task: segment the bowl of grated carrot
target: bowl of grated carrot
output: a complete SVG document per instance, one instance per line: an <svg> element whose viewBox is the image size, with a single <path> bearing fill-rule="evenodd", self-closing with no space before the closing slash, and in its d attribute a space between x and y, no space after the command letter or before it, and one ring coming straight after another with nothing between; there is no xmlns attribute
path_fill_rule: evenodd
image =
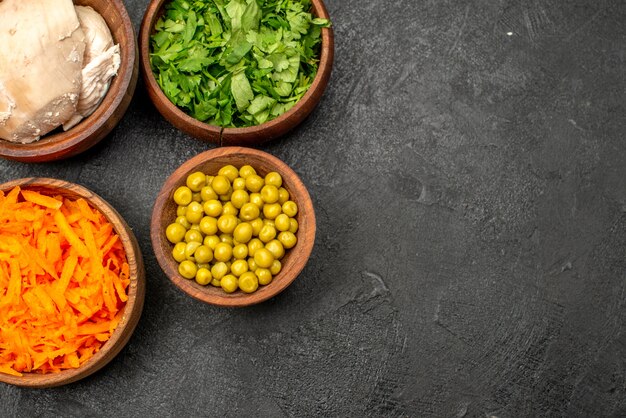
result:
<svg viewBox="0 0 626 418"><path fill-rule="evenodd" d="M145 287L145 275L142 257L137 241L130 228L118 213L105 200L82 186L60 180L40 178L27 178L0 184L0 382L26 387L41 388L64 385L91 375L112 360L128 342L139 320L143 306Z"/></svg>

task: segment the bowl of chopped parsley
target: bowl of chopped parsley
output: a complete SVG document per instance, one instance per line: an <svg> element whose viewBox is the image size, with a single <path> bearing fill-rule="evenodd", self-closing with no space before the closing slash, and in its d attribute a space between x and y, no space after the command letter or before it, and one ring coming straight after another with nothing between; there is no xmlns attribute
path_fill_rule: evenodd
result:
<svg viewBox="0 0 626 418"><path fill-rule="evenodd" d="M282 136L303 121L319 102L328 83L333 63L334 48L333 35L328 14L322 0L152 0L148 6L141 25L139 40L141 57L140 64L143 77L149 96L161 114L177 128L194 137L223 145L254 145Z"/></svg>

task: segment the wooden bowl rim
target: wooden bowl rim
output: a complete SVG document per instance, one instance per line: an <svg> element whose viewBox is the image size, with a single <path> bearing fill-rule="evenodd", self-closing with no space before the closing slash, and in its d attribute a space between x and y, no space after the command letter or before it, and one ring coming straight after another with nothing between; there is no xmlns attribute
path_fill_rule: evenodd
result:
<svg viewBox="0 0 626 418"><path fill-rule="evenodd" d="M122 0L108 0L107 4L111 4L118 12L122 22L122 26L126 39L124 43L115 38L114 30L110 28L115 42L119 44L122 58L118 74L114 77L106 95L94 113L66 132L59 132L46 135L39 140L28 144L15 143L0 139L0 157L25 162L44 162L65 159L85 151L100 142L118 124L119 120L109 123L118 109L124 114L130 102L124 103L125 96L133 96L138 76L138 68L139 54L133 25Z"/></svg>
<svg viewBox="0 0 626 418"><path fill-rule="evenodd" d="M320 100L327 85L332 69L334 57L334 36L332 27L322 29L322 44L318 69L314 81L306 92L291 109L278 117L262 124L248 127L234 128L207 124L192 117L173 104L162 91L155 78L150 65L150 35L163 4L171 0L151 0L142 20L139 39L140 63L143 79L147 85L150 97L161 114L176 127L192 136L199 137L192 132L204 132L203 137L221 146L230 144L224 142L224 137L231 138L227 141L234 144L233 138L248 138L252 135L261 136L278 128L281 132L285 133L297 125L301 121L296 121L297 117L305 111L305 117ZM311 0L314 14L318 17L328 19L330 18L323 0ZM266 141L255 141L245 140L247 144L261 143ZM309 105L311 110L305 110ZM217 142L212 140L218 138ZM165 113L161 108L165 108Z"/></svg>
<svg viewBox="0 0 626 418"><path fill-rule="evenodd" d="M167 178L156 199L153 209L151 221L151 238L153 250L160 266L171 282L186 294L202 302L217 306L228 307L242 307L254 305L265 301L277 295L283 291L297 278L304 268L313 250L316 230L316 222L313 204L308 191L299 177L286 163L271 154L255 149L244 147L221 147L203 152L188 160L180 166ZM288 265L284 265L279 277L286 270L291 276L276 278L273 282L254 293L246 294L238 290L231 295L224 292L208 293L197 291L204 288L193 281L184 278L178 273L177 264L171 255L161 250L165 245L171 246L165 235L162 220L162 216L165 206L171 198L176 187L185 176L204 163L218 159L227 159L235 155L259 158L268 162L270 166L294 184L299 207L305 204L306 221L298 233L309 234L308 239L298 242L300 257Z"/></svg>
<svg viewBox="0 0 626 418"><path fill-rule="evenodd" d="M79 368L63 370L57 373L42 374L34 373L25 373L20 377L0 373L0 382L23 387L38 388L54 387L68 384L89 376L108 364L121 350L126 344L134 331L142 313L145 293L145 273L141 251L132 230L118 212L105 199L83 186L59 179L30 177L18 179L0 184L0 191L7 191L18 185L23 189L50 190L56 190L60 194L75 198L82 197L92 206L101 212L113 226L123 243L130 269L130 278L131 282L128 288L128 300L124 308L124 313L121 320L108 341L103 346L100 351ZM109 211L104 213L103 208Z"/></svg>

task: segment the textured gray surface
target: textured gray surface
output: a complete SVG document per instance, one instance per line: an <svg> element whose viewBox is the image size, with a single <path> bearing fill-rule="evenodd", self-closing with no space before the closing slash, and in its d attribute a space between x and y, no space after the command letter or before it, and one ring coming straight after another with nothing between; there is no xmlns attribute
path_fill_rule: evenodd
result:
<svg viewBox="0 0 626 418"><path fill-rule="evenodd" d="M318 234L313 256L299 279L282 295L254 308L233 310L207 307L175 290L157 266L148 240L151 205L164 179L184 160L210 147L176 131L154 109L140 83L127 116L104 142L85 154L65 162L37 165L0 161L0 181L27 176L51 176L84 184L111 202L134 229L144 251L148 283L144 315L130 343L108 367L77 384L52 390L26 390L0 385L0 415L7 416L288 416L412 416L417 417L626 416L626 235L625 95L626 5L623 1L433 1L327 0L327 5L336 30L336 64L328 89L318 109L292 134L263 148L289 163L309 187L317 210ZM137 30L147 1L125 1Z"/></svg>

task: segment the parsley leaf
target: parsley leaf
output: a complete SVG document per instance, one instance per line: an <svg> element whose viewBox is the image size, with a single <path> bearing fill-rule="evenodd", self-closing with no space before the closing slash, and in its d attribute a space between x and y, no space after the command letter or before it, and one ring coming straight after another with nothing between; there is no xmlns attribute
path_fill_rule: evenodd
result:
<svg viewBox="0 0 626 418"><path fill-rule="evenodd" d="M253 91L244 71L240 70L232 75L231 84L231 91L236 103L238 111L242 112L248 108L250 101L254 99L254 95Z"/></svg>
<svg viewBox="0 0 626 418"><path fill-rule="evenodd" d="M318 69L322 27L330 27L330 21L310 15L311 0L173 0L166 4L164 13L157 22L150 43L150 59L152 70L162 90L174 104L193 117L201 121L225 127L240 127L260 124L277 117L292 108L311 86Z"/></svg>

